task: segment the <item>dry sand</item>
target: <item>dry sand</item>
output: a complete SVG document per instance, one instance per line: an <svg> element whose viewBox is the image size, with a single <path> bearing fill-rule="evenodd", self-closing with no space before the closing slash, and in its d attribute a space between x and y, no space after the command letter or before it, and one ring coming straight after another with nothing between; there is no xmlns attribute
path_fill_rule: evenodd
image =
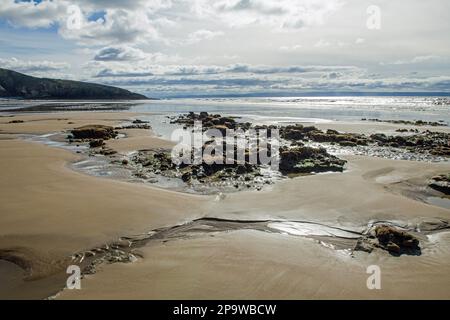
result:
<svg viewBox="0 0 450 320"><path fill-rule="evenodd" d="M403 185L412 183L419 185L434 174L450 171L450 164L433 164L349 156L349 170L342 174L324 174L286 180L264 190L231 194L220 200L213 197L187 195L140 185L87 176L70 170L66 164L76 160L78 156L66 151L16 139L14 134L56 132L84 124L117 124L136 115L124 113L66 113L14 117L28 122L20 124L9 124L10 118L0 117L0 166L2 173L0 184L0 252L9 254L15 261L32 267L31 281L22 280L23 271L8 262L0 261L0 281L6 284L0 288L0 298L42 298L54 293L65 278L64 269L72 253L109 242L120 236L143 233L163 226L172 226L203 216L218 217L238 220L267 219L303 220L356 230L362 230L370 220L398 220L407 223L438 218L450 220L450 210L429 205L405 196ZM143 258L134 263L103 265L98 273L82 280L82 290L65 290L57 296L63 299L122 299L208 298L250 299L381 298L450 299L450 236L447 232L435 235L423 244L422 256L393 257L386 253L357 253L353 258L347 253L325 247L313 240L291 235L273 234L252 230L238 230L229 232L199 233L191 237L152 241L140 249ZM127 130L127 139L108 142L110 147L125 153L144 146L169 147L170 143L145 135L139 130ZM382 290L368 290L366 286L366 267L372 264L380 265L382 272Z"/></svg>

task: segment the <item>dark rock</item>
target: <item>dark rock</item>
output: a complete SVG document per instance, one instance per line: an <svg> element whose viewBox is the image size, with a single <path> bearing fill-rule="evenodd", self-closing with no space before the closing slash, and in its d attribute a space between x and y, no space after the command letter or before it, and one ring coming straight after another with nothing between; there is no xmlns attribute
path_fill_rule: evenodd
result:
<svg viewBox="0 0 450 320"><path fill-rule="evenodd" d="M136 124L145 124L149 122L147 121L145 121L138 119L135 120L131 123Z"/></svg>
<svg viewBox="0 0 450 320"><path fill-rule="evenodd" d="M343 142L345 146L367 145L369 139L365 136L360 134L350 133L340 133L335 130L329 129L325 132L322 131L313 126L305 127L299 124L295 124L297 125L292 125L281 128L280 133L282 138L293 141L304 140L308 139L315 142L324 143L339 143Z"/></svg>
<svg viewBox="0 0 450 320"><path fill-rule="evenodd" d="M75 139L82 139L80 140L89 139L100 139L107 140L115 138L117 135L113 127L101 125L86 125L72 130L71 133Z"/></svg>
<svg viewBox="0 0 450 320"><path fill-rule="evenodd" d="M415 254L420 252L419 240L410 234L405 231L399 230L391 226L387 225L379 225L375 227L375 235L378 240L380 247L392 253L397 254L407 253L408 254Z"/></svg>
<svg viewBox="0 0 450 320"><path fill-rule="evenodd" d="M98 153L102 155L109 156L109 155L113 155L117 153L118 152L110 148L107 148L103 147Z"/></svg>
<svg viewBox="0 0 450 320"><path fill-rule="evenodd" d="M368 230L367 234L360 238L355 246L354 250L357 251L371 252L377 248L388 251L391 255L398 256L403 254L414 255L421 255L421 250L419 246L420 243L418 239L408 232L401 230L389 225L377 225Z"/></svg>
<svg viewBox="0 0 450 320"><path fill-rule="evenodd" d="M339 141L339 145L341 146L348 147L356 147L357 145L357 143L351 141L347 141L346 140L342 141Z"/></svg>
<svg viewBox="0 0 450 320"><path fill-rule="evenodd" d="M280 148L280 170L283 174L298 173L312 173L331 171L342 172L346 161L336 157L327 153L326 149L322 148L300 147L296 147L292 148Z"/></svg>
<svg viewBox="0 0 450 320"><path fill-rule="evenodd" d="M362 121L382 122L396 124L408 125L423 126L447 126L447 124L443 122L439 121L438 122L428 121L419 120L415 121L403 120L383 120L375 118L373 119L367 119L363 118Z"/></svg>
<svg viewBox="0 0 450 320"><path fill-rule="evenodd" d="M151 129L151 126L147 124L132 124L134 125L129 125L115 128L116 130L133 129L143 129L147 130Z"/></svg>
<svg viewBox="0 0 450 320"><path fill-rule="evenodd" d="M91 148L95 148L102 147L104 145L104 141L101 139L97 139L95 140L91 140L89 143L89 147Z"/></svg>
<svg viewBox="0 0 450 320"><path fill-rule="evenodd" d="M450 195L450 173L445 175L445 174L433 177L428 185L432 188L447 195Z"/></svg>
<svg viewBox="0 0 450 320"><path fill-rule="evenodd" d="M192 173L191 172L188 172L184 173L181 177L181 179L185 182L187 182L191 180Z"/></svg>

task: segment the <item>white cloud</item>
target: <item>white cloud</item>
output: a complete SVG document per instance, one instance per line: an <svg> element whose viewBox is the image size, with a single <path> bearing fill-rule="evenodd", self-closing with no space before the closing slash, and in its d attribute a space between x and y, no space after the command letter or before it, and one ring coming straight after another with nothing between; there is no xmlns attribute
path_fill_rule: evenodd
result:
<svg viewBox="0 0 450 320"><path fill-rule="evenodd" d="M296 44L298 45L288 46L282 46L278 49L281 51L286 52L294 52L299 50L303 48L304 47L300 44Z"/></svg>
<svg viewBox="0 0 450 320"><path fill-rule="evenodd" d="M232 26L239 26L253 24L260 24L281 29L294 29L323 24L325 20L342 6L343 2L339 0L221 0L217 1L201 0L197 0L197 10L204 14L214 15L226 22Z"/></svg>
<svg viewBox="0 0 450 320"><path fill-rule="evenodd" d="M82 44L89 45L109 44L130 43L137 43L159 38L158 32L150 18L145 11L136 11L121 9L107 9L103 18L95 21L88 21L84 15L80 28L70 28L66 23L60 26L59 32L64 38L74 40Z"/></svg>
<svg viewBox="0 0 450 320"><path fill-rule="evenodd" d="M11 69L15 71L26 73L37 74L45 74L49 72L62 71L70 68L70 64L63 62L56 62L44 60L40 61L32 61L20 60L15 58L7 59L0 59L0 64L2 68Z"/></svg>
<svg viewBox="0 0 450 320"><path fill-rule="evenodd" d="M65 7L63 7L56 1L52 1L44 0L40 3L36 3L32 1L28 1L2 0L0 2L0 18L4 19L14 26L22 26L32 28L47 28L54 24L57 20L65 11Z"/></svg>
<svg viewBox="0 0 450 320"><path fill-rule="evenodd" d="M202 29L203 30L198 30L188 35L187 43L192 44L205 40L209 40L219 36L223 35L224 33L220 31L213 31Z"/></svg>
<svg viewBox="0 0 450 320"><path fill-rule="evenodd" d="M342 0L155 0L121 1L56 0L28 1L1 0L0 18L4 19L16 26L22 26L35 28L56 25L64 38L76 41L83 45L114 44L144 42L157 39L162 41L161 29L174 27L181 23L195 19L199 19L206 25L220 22L225 26L245 26L253 24L258 24L277 29L294 29L310 26L323 24L327 17L337 11L342 5ZM197 31L178 29L182 32L191 32L185 35L188 39L187 44L213 38L223 34L219 31L211 31L207 28L203 28ZM70 5L77 5L81 11L81 28L69 28L67 22L73 18L68 10ZM90 18L92 14L99 14L100 18L94 21Z"/></svg>
<svg viewBox="0 0 450 320"><path fill-rule="evenodd" d="M391 62L382 62L379 64L384 65L399 65L414 64L418 64L428 62L433 62L438 61L442 58L440 56L432 55L427 55L423 56L417 56L411 59L407 60L398 60Z"/></svg>
<svg viewBox="0 0 450 320"><path fill-rule="evenodd" d="M318 48L322 48L331 46L331 42L321 39L315 43L314 46L314 47Z"/></svg>

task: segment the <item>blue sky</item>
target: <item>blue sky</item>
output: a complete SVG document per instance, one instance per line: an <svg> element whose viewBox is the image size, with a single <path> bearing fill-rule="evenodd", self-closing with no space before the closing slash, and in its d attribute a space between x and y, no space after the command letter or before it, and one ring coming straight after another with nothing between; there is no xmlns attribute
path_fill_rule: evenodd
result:
<svg viewBox="0 0 450 320"><path fill-rule="evenodd" d="M259 93L298 93L314 91L425 92L450 91L450 2L446 0L380 0L376 1L354 0L138 0L132 1L108 0L58 0L26 1L0 0L0 66L33 75L89 81L120 86L152 96Z"/></svg>

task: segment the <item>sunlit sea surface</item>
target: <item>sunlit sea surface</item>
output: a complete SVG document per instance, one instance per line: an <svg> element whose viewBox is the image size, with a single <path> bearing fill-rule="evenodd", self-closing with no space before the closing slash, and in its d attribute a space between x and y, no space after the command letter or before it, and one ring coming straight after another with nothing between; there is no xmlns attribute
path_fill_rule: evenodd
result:
<svg viewBox="0 0 450 320"><path fill-rule="evenodd" d="M429 97L320 97L232 98L173 99L164 100L139 101L129 110L139 112L153 112L168 114L185 113L191 111L197 112L204 111L238 116L259 123L288 123L298 121L309 121L313 122L328 121L358 121L364 118L376 118L384 120L400 119L405 120L443 121L450 123L450 97ZM20 108L49 102L10 100L0 100L0 109ZM90 102L75 102L82 105ZM54 101L49 103L63 103ZM63 102L73 104L74 102Z"/></svg>

